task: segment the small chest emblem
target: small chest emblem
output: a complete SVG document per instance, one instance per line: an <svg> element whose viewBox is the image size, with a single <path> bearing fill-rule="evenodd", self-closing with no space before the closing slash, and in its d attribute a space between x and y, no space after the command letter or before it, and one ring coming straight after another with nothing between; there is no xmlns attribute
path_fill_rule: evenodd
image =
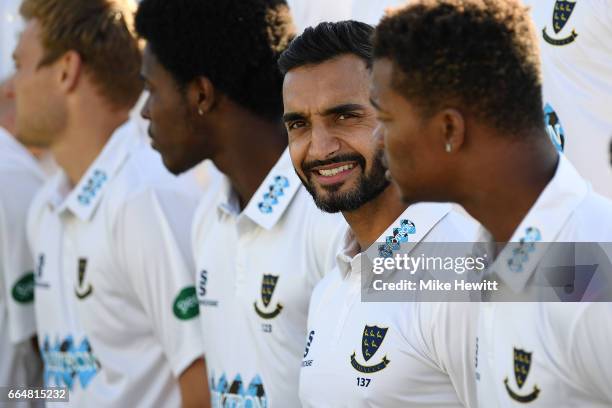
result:
<svg viewBox="0 0 612 408"><path fill-rule="evenodd" d="M555 34L559 34L564 29L572 14L576 5L576 1L562 0L556 0L554 7L552 21L553 30ZM569 36L561 38L554 38L549 35L546 26L543 30L543 37L546 42L554 46L562 46L570 44L579 36L573 28Z"/></svg>
<svg viewBox="0 0 612 408"><path fill-rule="evenodd" d="M383 328L376 326L370 326L366 325L363 331L361 344L362 356L366 363L374 356L382 344L388 331L388 328ZM354 351L350 357L351 365L358 371L364 373L375 373L385 368L390 362L385 354L379 363L369 366L363 365L357 361L356 352Z"/></svg>
<svg viewBox="0 0 612 408"><path fill-rule="evenodd" d="M264 307L260 308L257 303L257 301L254 302L254 308L256 312L261 318L266 319L270 319L274 318L279 315L283 308L282 304L278 303L273 311L269 312L262 310L267 308L270 306L271 300L278 282L279 276L270 275L264 274L262 281L261 290L261 301Z"/></svg>
<svg viewBox="0 0 612 408"><path fill-rule="evenodd" d="M514 348L513 352L514 356L514 371L516 383L520 391L525 384L531 367L532 358L532 354L520 349ZM534 385L532 392L526 395L521 395L513 391L510 386L508 376L504 380L505 387L510 397L517 402L526 403L532 402L538 397L540 390L537 385Z"/></svg>
<svg viewBox="0 0 612 408"><path fill-rule="evenodd" d="M85 286L84 287L84 283L86 272L88 260L85 258L79 258L78 263L78 284L75 288L75 294L78 299L82 300L86 298L91 295L93 291L93 288L90 283Z"/></svg>

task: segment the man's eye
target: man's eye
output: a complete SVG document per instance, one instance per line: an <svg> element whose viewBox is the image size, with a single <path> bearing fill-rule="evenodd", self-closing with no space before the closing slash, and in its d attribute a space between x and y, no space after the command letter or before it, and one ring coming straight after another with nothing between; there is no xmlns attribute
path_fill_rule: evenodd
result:
<svg viewBox="0 0 612 408"><path fill-rule="evenodd" d="M293 122L288 125L288 129L291 130L295 130L305 126L305 123L302 121L296 121L298 122Z"/></svg>
<svg viewBox="0 0 612 408"><path fill-rule="evenodd" d="M356 114L348 113L343 113L345 114L341 114L338 116L338 120L345 120L357 117L357 115Z"/></svg>

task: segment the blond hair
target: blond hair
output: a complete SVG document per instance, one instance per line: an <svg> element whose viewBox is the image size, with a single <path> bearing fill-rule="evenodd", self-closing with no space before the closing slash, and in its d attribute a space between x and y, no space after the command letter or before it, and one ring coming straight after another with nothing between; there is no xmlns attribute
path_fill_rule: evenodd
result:
<svg viewBox="0 0 612 408"><path fill-rule="evenodd" d="M132 108L142 91L142 82L139 76L142 55L133 27L133 18L136 6L132 0L24 0L19 11L26 21L36 20L41 26L41 41L44 51L44 55L38 67L52 64L67 52L72 50L78 53L83 61L85 70L100 93L113 108L120 109Z"/></svg>

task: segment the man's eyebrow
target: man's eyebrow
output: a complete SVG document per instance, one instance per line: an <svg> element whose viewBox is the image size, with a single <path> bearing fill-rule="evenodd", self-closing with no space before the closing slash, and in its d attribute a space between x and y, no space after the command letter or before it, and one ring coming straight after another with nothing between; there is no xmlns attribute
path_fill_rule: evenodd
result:
<svg viewBox="0 0 612 408"><path fill-rule="evenodd" d="M296 112L288 112L283 115L283 120L285 123L287 122L306 119L306 118L303 114Z"/></svg>
<svg viewBox="0 0 612 408"><path fill-rule="evenodd" d="M354 103L350 103L348 104L344 104L335 106L327 109L323 111L322 115L325 116L334 115L357 111L366 109L363 105Z"/></svg>

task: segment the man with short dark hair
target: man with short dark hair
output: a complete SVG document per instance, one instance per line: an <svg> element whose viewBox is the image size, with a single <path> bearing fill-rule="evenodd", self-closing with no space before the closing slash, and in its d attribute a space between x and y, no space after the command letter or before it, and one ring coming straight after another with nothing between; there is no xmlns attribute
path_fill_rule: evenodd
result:
<svg viewBox="0 0 612 408"><path fill-rule="evenodd" d="M373 27L353 20L337 23L323 23L307 30L292 42L278 62L285 77L283 91L285 108L284 121L288 130L290 151L295 170L319 207L328 212L341 212L351 227L345 237L344 247L336 254L337 266L317 285L310 303L308 326L309 334L300 377L300 398L304 407L431 407L453 407L474 406L473 376L470 371L473 354L469 304L394 302L390 295L380 303L365 302L363 289L374 275L368 269L368 262L389 261L407 245L412 245L403 254L411 256L445 251L450 242L470 241L476 225L452 209L452 205L427 203L408 206L402 203L396 189L385 177L385 168L382 162L383 148L376 134L376 113L369 100L369 80L372 51L370 39ZM456 351L457 345L445 342L450 332L464 336L463 351ZM462 311L462 317L451 321L445 318L449 308ZM438 351L437 360L431 357L433 347Z"/></svg>
<svg viewBox="0 0 612 408"><path fill-rule="evenodd" d="M308 303L313 288L334 261L336 243L345 227L343 219L324 214L316 208L294 171L286 146L286 133L282 126L282 77L276 65L277 59L294 35L289 9L284 0L236 0L214 1L188 0L143 0L136 16L137 30L147 42L141 71L150 95L141 114L150 121L149 132L167 167L174 173L180 173L209 158L223 174L220 185L210 188L201 201L193 226L193 244L204 347L213 407L240 406L298 407L298 375L306 329Z"/></svg>
<svg viewBox="0 0 612 408"><path fill-rule="evenodd" d="M520 303L481 303L475 363L479 405L485 407L511 407L527 405L535 407L575 406L604 407L612 404L612 365L609 358L609 343L612 336L612 303L587 303L595 298L610 301L610 270L593 257L586 258L584 264L597 265L593 281L579 273L583 264L560 264L565 269L546 268L558 242L587 242L610 253L612 238L612 202L595 193L566 158L555 151L544 127L541 105L542 97L540 66L535 30L525 7L517 0L413 0L409 5L383 19L374 36L373 98L382 125L391 175L399 187L405 202L452 201L459 203L483 225L480 237L485 254L489 254L489 266L481 278L496 279L500 287L486 299L524 300ZM567 269L576 272L576 283L572 279L557 292L548 279L561 279ZM533 302L540 294L552 293L558 296L555 303ZM574 285L586 280L590 285L587 292L577 293ZM559 303L568 298L584 303ZM447 340L454 343L462 337L453 336Z"/></svg>
<svg viewBox="0 0 612 408"><path fill-rule="evenodd" d="M35 303L39 344L44 364L45 386L66 388L70 405L81 407L203 407L207 402L196 294L191 275L187 239L197 197L167 172L146 139L127 118L142 89L139 73L141 54L133 29L134 3L128 0L24 0L20 11L27 23L14 54L16 71L13 83L17 109L16 134L25 144L51 149L61 169L40 190L32 204L28 219L28 236L36 264L34 269Z"/></svg>

